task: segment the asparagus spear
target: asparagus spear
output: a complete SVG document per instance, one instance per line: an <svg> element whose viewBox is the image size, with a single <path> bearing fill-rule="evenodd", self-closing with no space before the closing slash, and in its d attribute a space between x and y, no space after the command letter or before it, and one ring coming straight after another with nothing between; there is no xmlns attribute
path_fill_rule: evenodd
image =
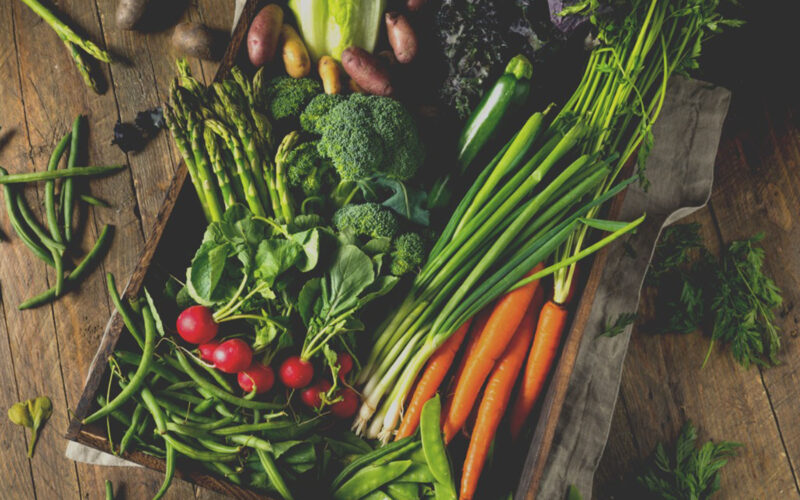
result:
<svg viewBox="0 0 800 500"><path fill-rule="evenodd" d="M218 142L218 138L214 132L210 128L205 128L204 133L204 139L211 163L213 171L216 177L226 210L236 203L236 198L232 190L230 178L227 173L221 151Z"/></svg>
<svg viewBox="0 0 800 500"><path fill-rule="evenodd" d="M189 139L186 133L185 125L177 115L175 110L167 104L164 109L166 123L170 130L180 153L187 167L191 181L195 189L207 220L211 221L202 184L198 175Z"/></svg>
<svg viewBox="0 0 800 500"><path fill-rule="evenodd" d="M207 207L212 221L221 220L223 212L217 193L216 184L212 179L211 171L208 159L203 142L201 124L195 120L190 120L193 125L190 131L191 147L193 154L198 176L203 190Z"/></svg>
<svg viewBox="0 0 800 500"><path fill-rule="evenodd" d="M101 92L98 82L94 78L85 54L104 63L111 63L112 59L110 54L92 42L79 36L75 31L61 20L51 11L37 0L21 0L25 4L47 23L57 34L65 44L85 82L88 86L97 92Z"/></svg>

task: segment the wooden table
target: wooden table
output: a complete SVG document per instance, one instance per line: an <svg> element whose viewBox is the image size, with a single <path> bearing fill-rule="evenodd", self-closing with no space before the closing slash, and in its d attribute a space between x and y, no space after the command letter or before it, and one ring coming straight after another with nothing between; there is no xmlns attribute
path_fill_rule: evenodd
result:
<svg viewBox="0 0 800 500"><path fill-rule="evenodd" d="M165 100L174 69L167 31L144 34L118 31L112 21L116 0L60 0L57 5L91 36L128 61L102 69L112 87L99 97L85 87L55 33L19 1L3 0L0 5L0 163L12 172L43 169L50 151L78 113L89 115L91 164L126 162L131 168L118 175L92 182L92 193L113 203L113 208L90 210L82 245L86 250L104 223L116 226L113 244L103 264L78 289L51 306L19 313L16 304L53 283L53 273L33 257L11 231L4 211L0 210L0 229L7 237L0 245L0 315L0 411L17 401L44 394L54 401L54 415L43 431L33 460L25 458L26 438L22 429L5 422L0 427L0 497L20 499L100 498L107 478L130 499L149 498L161 484L162 474L142 469L97 467L72 462L64 457L68 408L75 404L110 311L102 274L112 272L121 280L132 271L177 163L177 152L166 133L160 134L142 153L126 155L110 144L113 125ZM767 85L745 85L743 93L737 93L719 153L716 185L711 206L691 218L701 224L711 248L764 229L769 271L783 289L786 304L779 317L785 336L781 366L765 370L741 370L724 350L715 350L705 370L699 369L708 339L697 334L655 336L634 332L608 448L598 473L596 493L599 498L626 498L624 482L659 440L673 439L684 419L691 418L703 431L700 437L741 441L745 446L724 472L722 498L789 498L798 497L797 468L800 464L800 341L800 314L793 309L800 298L800 256L797 245L800 240L800 107L795 99L788 104L785 99L800 87L794 79ZM232 23L233 0L195 0L191 5L181 0L181 16L225 29ZM167 498L215 498L216 494L176 480ZM216 64L192 61L192 69L206 82L213 76ZM779 60L758 54L746 59L759 71L778 64ZM643 300L641 318L652 308L652 293ZM27 192L31 201L41 200L41 192Z"/></svg>
<svg viewBox="0 0 800 500"><path fill-rule="evenodd" d="M66 132L77 113L89 116L89 159L92 164L127 163L131 168L119 174L92 182L92 194L110 202L114 208L90 210L81 247L87 251L104 223L115 225L113 244L105 260L78 289L51 306L20 312L16 304L53 284L53 273L29 253L10 228L4 209L0 213L0 229L4 235L0 248L0 286L2 290L0 333L0 408L3 414L0 429L0 497L18 499L101 498L107 478L130 499L151 498L164 478L160 473L143 469L98 467L73 462L64 457L68 410L79 398L89 366L111 310L104 284L104 272L113 272L123 284L132 271L177 164L178 154L167 133L161 133L141 153L126 155L111 143L113 125L119 120L131 122L139 111L156 106L167 99L169 85L175 74L174 56L169 45L169 29L146 34L116 30L114 16L117 0L60 0L54 3L91 37L125 61L102 68L110 89L101 97L86 88L57 34L19 0L0 1L0 141L0 164L12 172L43 170L55 143ZM47 394L53 401L54 414L42 432L33 460L26 459L26 438L23 429L7 422L4 410L16 401ZM158 3L175 6L174 19L201 21L221 30L231 30L234 0L178 0ZM215 493L176 480L166 497L175 499L220 497ZM194 61L191 67L198 77L209 82L216 70L216 64ZM33 207L40 207L41 192L27 192Z"/></svg>
<svg viewBox="0 0 800 500"><path fill-rule="evenodd" d="M722 473L722 488L714 499L788 499L800 497L800 339L800 206L800 100L797 96L800 82L796 69L787 67L781 59L785 47L795 46L792 23L773 14L782 11L776 2L769 1L748 12L748 25L731 39L722 41L705 57L712 79L733 89L732 106L726 122L716 163L714 191L709 206L682 222L700 222L705 242L712 251L761 231L765 232L766 270L783 291L784 305L777 316L784 340L777 367L745 370L735 363L727 349L715 347L705 369L700 368L708 346L709 337L700 333L656 335L645 332L641 325L651 319L656 292L650 289L643 298L625 365L620 393L607 447L596 476L594 497L605 499L629 499L630 485L645 457L649 456L659 441L673 442L685 420L690 419L701 429L700 440L733 440L745 445Z"/></svg>

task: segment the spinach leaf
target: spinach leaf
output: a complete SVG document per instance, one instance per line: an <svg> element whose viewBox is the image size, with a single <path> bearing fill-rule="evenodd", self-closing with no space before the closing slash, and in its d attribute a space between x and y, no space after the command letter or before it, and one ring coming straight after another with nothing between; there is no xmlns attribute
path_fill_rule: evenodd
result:
<svg viewBox="0 0 800 500"><path fill-rule="evenodd" d="M302 253L296 263L298 269L303 272L307 272L313 270L318 264L320 256L320 233L317 227L300 232L292 234L291 239L302 247Z"/></svg>
<svg viewBox="0 0 800 500"><path fill-rule="evenodd" d="M372 260L355 245L346 244L339 247L330 270L322 285L322 297L325 313L327 317L335 316L358 304L358 297L375 279Z"/></svg>
<svg viewBox="0 0 800 500"><path fill-rule="evenodd" d="M294 241L282 239L267 239L260 242L258 249L255 255L255 269L254 276L272 286L279 275L287 270L295 264L302 251L302 247Z"/></svg>

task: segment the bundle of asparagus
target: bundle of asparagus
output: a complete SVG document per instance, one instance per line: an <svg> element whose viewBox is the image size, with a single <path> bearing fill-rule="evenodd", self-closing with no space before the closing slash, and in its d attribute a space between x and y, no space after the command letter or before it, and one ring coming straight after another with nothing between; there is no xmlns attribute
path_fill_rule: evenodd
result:
<svg viewBox="0 0 800 500"><path fill-rule="evenodd" d="M165 115L168 126L187 166L193 184L209 221L219 220L225 210L235 203L245 203L256 216L270 215L287 222L293 217L285 173L281 167L281 154L297 140L294 134L287 135L276 150L273 136L272 125L258 99L264 84L263 70L258 72L251 82L236 66L231 71L231 78L214 84L207 88L192 76L187 61L178 60L179 75L173 83L170 94L170 103L165 106Z"/></svg>

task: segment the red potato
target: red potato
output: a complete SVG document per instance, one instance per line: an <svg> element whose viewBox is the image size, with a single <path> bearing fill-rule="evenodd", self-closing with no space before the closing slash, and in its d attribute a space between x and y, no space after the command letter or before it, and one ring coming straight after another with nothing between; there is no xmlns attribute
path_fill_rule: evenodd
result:
<svg viewBox="0 0 800 500"><path fill-rule="evenodd" d="M406 6L408 10L414 12L420 10L427 2L427 0L407 0L406 2Z"/></svg>
<svg viewBox="0 0 800 500"><path fill-rule="evenodd" d="M418 48L417 38L407 18L403 15L397 12L387 12L385 15L388 39L397 60L402 64L406 64L410 62L415 58Z"/></svg>
<svg viewBox="0 0 800 500"><path fill-rule="evenodd" d="M177 25L174 29L171 41L173 46L178 52L182 54L207 60L218 60L221 54L220 45L220 41L213 31L203 24L194 22L185 22Z"/></svg>
<svg viewBox="0 0 800 500"><path fill-rule="evenodd" d="M263 8L255 17L248 31L247 40L248 57L254 66L260 67L272 61L277 51L278 43L284 16L282 8L276 4L270 4Z"/></svg>
<svg viewBox="0 0 800 500"><path fill-rule="evenodd" d="M361 88L371 94L382 96L389 96L393 93L393 89L388 71L377 57L358 47L353 46L346 49L342 54L342 64L344 69L353 81Z"/></svg>
<svg viewBox="0 0 800 500"><path fill-rule="evenodd" d="M116 16L116 22L117 28L124 30L132 30L142 17L150 0L120 0L117 5Z"/></svg>

